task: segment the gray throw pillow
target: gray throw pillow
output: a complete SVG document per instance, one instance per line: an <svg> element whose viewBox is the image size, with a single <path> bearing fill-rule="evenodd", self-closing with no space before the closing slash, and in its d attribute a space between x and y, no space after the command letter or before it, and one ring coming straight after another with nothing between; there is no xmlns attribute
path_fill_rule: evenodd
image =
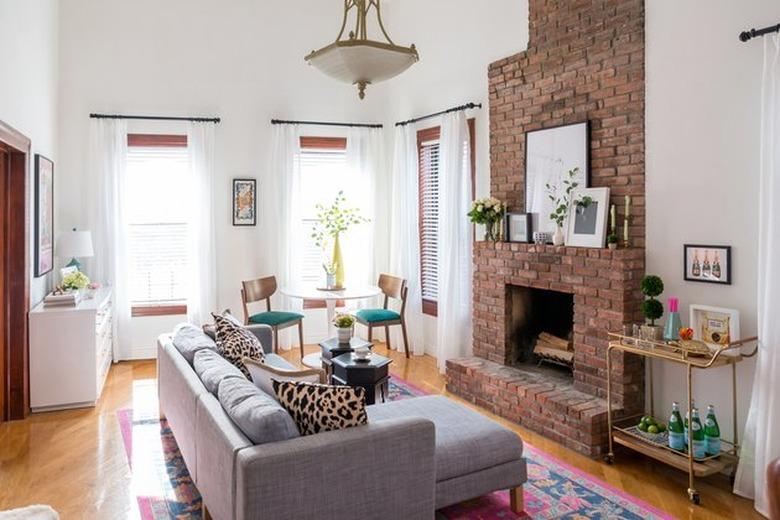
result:
<svg viewBox="0 0 780 520"><path fill-rule="evenodd" d="M210 350L201 350L196 353L194 358L193 367L196 373L200 378L207 390L214 395L216 395L220 384L224 379L231 377L245 379L245 377L240 370L217 353Z"/></svg>
<svg viewBox="0 0 780 520"><path fill-rule="evenodd" d="M200 328L188 323L184 323L176 327L172 341L173 345L177 349L190 365L193 364L195 353L200 350L205 349L211 350L217 353L217 346L214 340L208 337Z"/></svg>
<svg viewBox="0 0 780 520"><path fill-rule="evenodd" d="M246 379L232 378L225 378L219 386L218 393L218 398L222 406L230 418L249 440L256 444L261 444L292 439L300 436L292 417L277 401L257 388L254 384Z"/></svg>

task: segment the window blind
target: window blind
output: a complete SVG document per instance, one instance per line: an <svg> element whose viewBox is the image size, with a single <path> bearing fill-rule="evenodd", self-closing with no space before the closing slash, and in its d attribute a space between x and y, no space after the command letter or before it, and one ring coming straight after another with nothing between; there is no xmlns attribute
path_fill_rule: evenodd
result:
<svg viewBox="0 0 780 520"><path fill-rule="evenodd" d="M421 263L421 281L422 297L424 301L434 302L438 301L438 229L439 207L439 159L440 145L439 140L420 142L418 146L420 178L420 241Z"/></svg>
<svg viewBox="0 0 780 520"><path fill-rule="evenodd" d="M130 300L135 305L157 305L186 302L188 292L187 273L189 266L187 248L188 155L185 147L144 147L132 146L128 148L126 196L128 227L128 260Z"/></svg>

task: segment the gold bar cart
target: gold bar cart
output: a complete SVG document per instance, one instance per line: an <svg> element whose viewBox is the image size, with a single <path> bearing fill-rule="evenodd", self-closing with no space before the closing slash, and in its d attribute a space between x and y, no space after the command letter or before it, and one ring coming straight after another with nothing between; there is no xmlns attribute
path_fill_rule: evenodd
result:
<svg viewBox="0 0 780 520"><path fill-rule="evenodd" d="M666 342L642 339L618 333L609 333L610 339L606 353L608 425L609 451L604 460L610 464L614 461L614 442L688 473L689 477L688 492L689 499L696 504L700 504L700 496L694 485L696 477L704 477L730 469L735 470L739 455L736 383L736 364L747 358L755 356L758 349L758 338L754 337L734 342L704 354L694 349L687 348L685 342ZM733 441L722 440L721 454L699 459L693 457L691 428L688 433L688 453L678 452L661 443L653 442L635 430L638 416L621 418L618 422L613 421L611 377L612 368L611 353L616 350L638 355L648 359L650 394L650 415L654 416L653 377L653 359L685 365L687 372L687 410L690 417L692 405L693 369L707 369L732 365L732 389ZM753 345L752 351L745 353L741 348Z"/></svg>

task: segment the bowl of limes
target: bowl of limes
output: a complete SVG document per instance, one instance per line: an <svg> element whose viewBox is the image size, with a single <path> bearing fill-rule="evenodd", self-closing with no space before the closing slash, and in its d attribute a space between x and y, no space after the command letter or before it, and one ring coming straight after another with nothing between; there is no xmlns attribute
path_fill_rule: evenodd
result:
<svg viewBox="0 0 780 520"><path fill-rule="evenodd" d="M665 440L667 433L667 425L651 416L647 415L642 417L636 427L636 433L648 440L655 443L665 444Z"/></svg>

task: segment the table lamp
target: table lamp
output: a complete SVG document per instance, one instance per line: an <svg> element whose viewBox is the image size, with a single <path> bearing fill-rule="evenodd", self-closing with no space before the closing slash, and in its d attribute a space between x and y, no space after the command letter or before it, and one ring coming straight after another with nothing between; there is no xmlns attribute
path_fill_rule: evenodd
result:
<svg viewBox="0 0 780 520"><path fill-rule="evenodd" d="M72 257L66 267L75 267L81 271L81 263L76 259L90 257L94 255L91 235L91 231L77 231L75 227L73 230L62 234L59 238L57 245L57 251L59 256L63 258Z"/></svg>

